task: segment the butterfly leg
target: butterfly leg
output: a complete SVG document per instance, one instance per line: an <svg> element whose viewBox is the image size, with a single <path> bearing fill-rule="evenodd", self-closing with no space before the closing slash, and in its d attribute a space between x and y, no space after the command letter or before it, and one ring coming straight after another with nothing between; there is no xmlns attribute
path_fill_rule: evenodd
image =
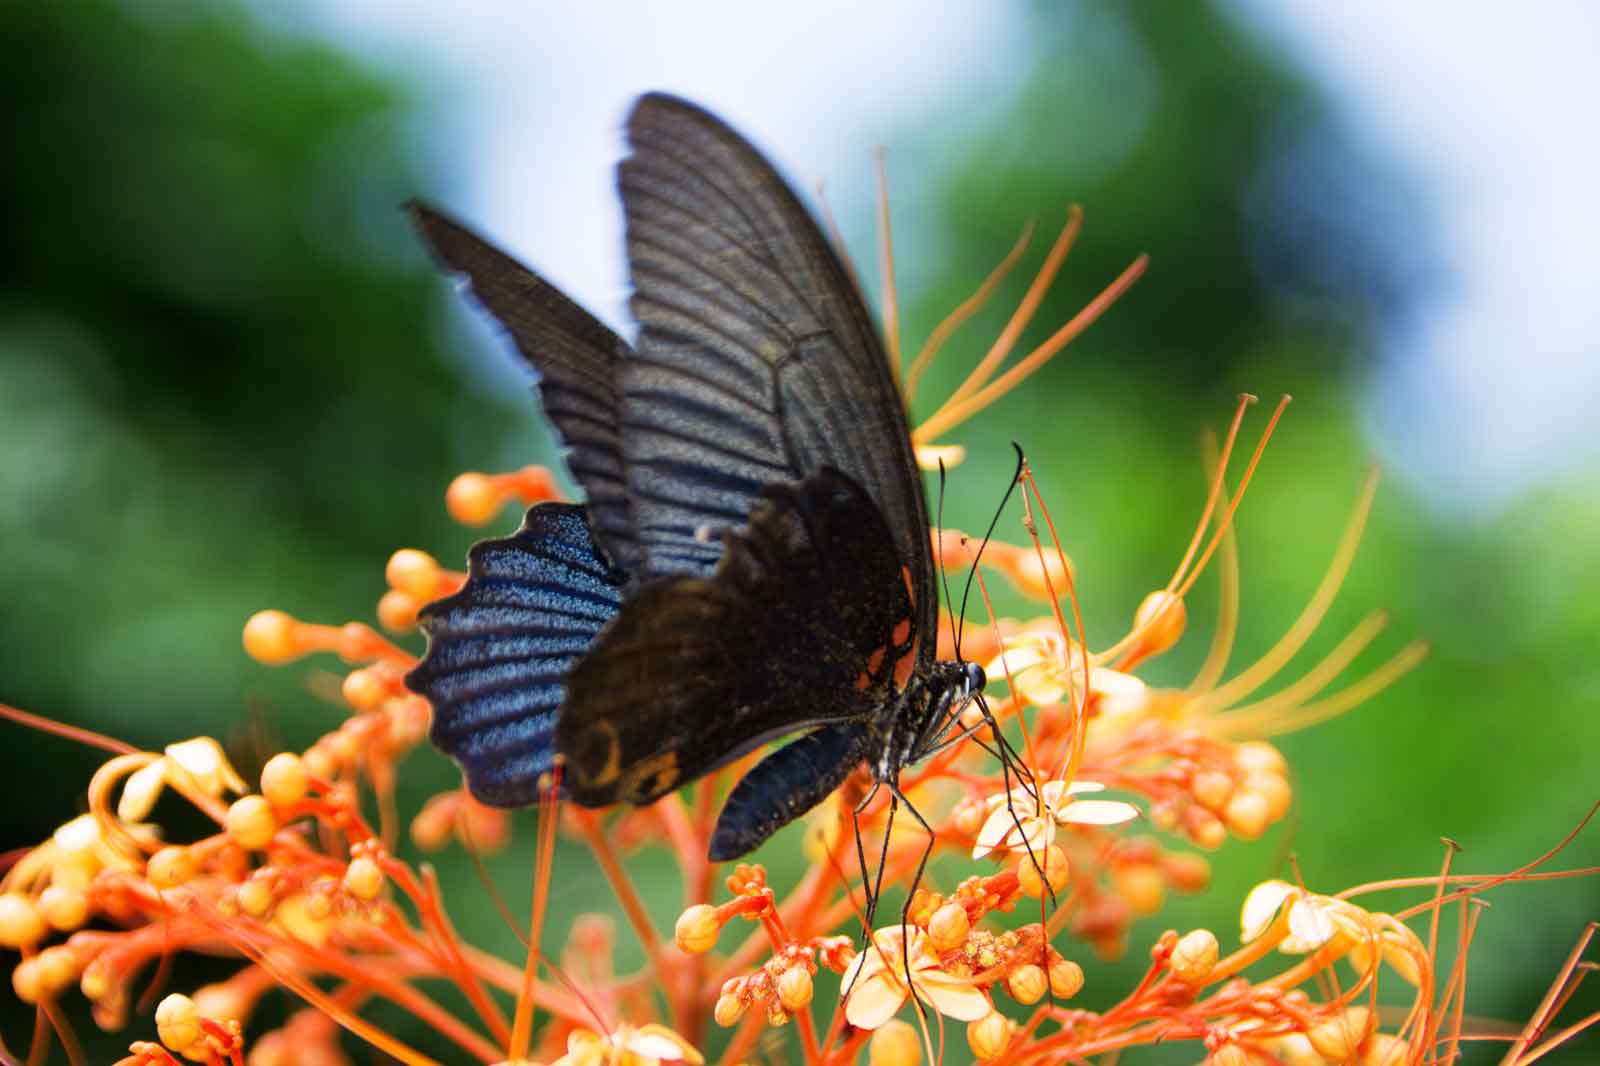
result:
<svg viewBox="0 0 1600 1066"><path fill-rule="evenodd" d="M927 840L901 910L900 922L902 945L902 961L908 987L920 1013L926 1014L926 1007L917 995L912 983L912 974L909 957L909 914L916 892L919 887L936 842L936 834L931 826L900 789L897 782L892 781L888 783L893 801L901 803L927 834Z"/></svg>
<svg viewBox="0 0 1600 1066"><path fill-rule="evenodd" d="M880 784L874 780L873 785L860 802L855 805L852 812L852 822L859 865L865 894L866 934L870 941L873 919L876 909L876 899L869 886L869 876L860 823L860 816L876 795Z"/></svg>

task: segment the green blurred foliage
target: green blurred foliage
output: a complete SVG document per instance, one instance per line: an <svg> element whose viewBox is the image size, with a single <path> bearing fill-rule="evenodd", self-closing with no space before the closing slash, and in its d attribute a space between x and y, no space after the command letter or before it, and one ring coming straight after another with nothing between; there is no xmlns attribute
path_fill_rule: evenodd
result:
<svg viewBox="0 0 1600 1066"><path fill-rule="evenodd" d="M0 700L149 747L202 732L222 736L249 774L267 750L302 745L340 718L337 707L312 695L333 667L268 671L242 656L237 631L253 610L274 605L320 621L369 617L389 551L411 543L457 560L471 537L444 520L439 493L455 471L553 459L522 392L485 396L439 311L453 300L414 247L397 205L435 182L427 153L443 136L410 87L328 47L273 36L219 4L142 15L112 0L10 7L0 19L0 130L11 150L0 174L0 580ZM1427 233L1384 223L1419 216L1400 179L1375 163L1296 73L1225 16L1204 5L1049 5L1033 12L1033 66L1016 98L990 103L970 143L911 130L891 154L896 172L930 174L938 224L901 240L926 276L906 310L905 336L921 337L980 280L1029 217L1040 216L1045 239L1070 201L1086 206L1087 230L1023 345L1043 338L1142 250L1153 264L1137 289L1035 381L953 435L973 456L951 478L951 524L981 528L1009 473L1011 438L1024 444L1079 570L1091 642L1103 644L1176 563L1203 500L1198 430L1225 423L1236 391L1297 395L1239 514L1245 611L1234 663L1253 660L1290 624L1327 563L1367 462L1356 410L1375 322L1398 313L1434 268L1416 257ZM1391 610L1390 630L1360 662L1370 668L1411 638L1433 640L1432 659L1365 708L1282 743L1298 776L1293 825L1218 855L1215 891L1139 924L1126 962L1090 970L1089 1003L1123 987L1162 927L1209 924L1229 943L1243 891L1297 854L1308 883L1323 889L1436 869L1444 833L1463 843L1462 870L1504 871L1554 844L1594 798L1600 614L1586 580L1600 522L1598 486L1583 479L1544 491L1490 525L1460 525L1386 488L1344 593L1292 678L1375 606ZM1471 1007L1479 1016L1525 1017L1600 896L1587 882L1506 889L1475 945ZM0 842L35 842L76 809L96 757L64 741L15 731L0 758L14 798L0 813ZM606 893L577 844L562 843L547 946ZM515 949L469 866L453 858L440 871L466 937ZM1004 322L1004 298L953 342L921 392L924 416ZM1204 581L1191 604L1191 639L1152 670L1156 681L1182 682L1204 654L1214 593ZM665 927L677 911L676 873L665 854L646 849L635 862ZM489 870L509 901L528 898L528 834ZM421 752L407 766L406 805L453 780L446 761ZM798 864L795 826L764 853L780 880ZM150 1031L142 1016L125 1035L89 1036L94 1062ZM1600 862L1592 833L1558 865ZM15 1048L27 1017L7 1008L0 1023ZM619 962L640 959L623 930Z"/></svg>

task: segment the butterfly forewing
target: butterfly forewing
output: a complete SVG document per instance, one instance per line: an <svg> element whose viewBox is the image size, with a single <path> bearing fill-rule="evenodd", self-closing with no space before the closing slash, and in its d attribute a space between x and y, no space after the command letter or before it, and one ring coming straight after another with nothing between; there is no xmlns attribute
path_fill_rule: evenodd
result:
<svg viewBox="0 0 1600 1066"><path fill-rule="evenodd" d="M568 452L568 466L584 491L595 536L615 564L627 572L635 569L638 553L629 503L617 417L620 404L618 364L630 354L626 343L549 283L460 224L415 201L408 208L434 254L446 268L467 276L474 296L508 332L522 355L541 376L538 389L545 413L555 425Z"/></svg>
<svg viewBox="0 0 1600 1066"><path fill-rule="evenodd" d="M704 534L740 522L767 483L800 480L830 465L852 478L884 514L899 558L911 571L920 632L934 619L933 578L922 484L912 453L905 413L884 351L862 301L833 250L783 180L748 143L713 116L677 98L652 93L636 104L627 126L632 151L619 168L634 296L630 305L641 327L634 358L622 367L623 444L644 566L652 573L707 573L721 552Z"/></svg>

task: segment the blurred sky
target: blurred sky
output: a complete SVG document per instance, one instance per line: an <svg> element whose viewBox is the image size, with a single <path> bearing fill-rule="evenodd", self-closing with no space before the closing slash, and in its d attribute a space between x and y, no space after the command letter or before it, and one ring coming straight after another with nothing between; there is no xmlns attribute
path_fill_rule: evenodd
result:
<svg viewBox="0 0 1600 1066"><path fill-rule="evenodd" d="M1439 508L1491 516L1523 492L1600 456L1594 411L1600 404L1600 152L1592 115L1600 90L1600 6L1580 0L1507 8L1426 3L1237 0L1239 15L1333 96L1345 122L1408 171L1437 235L1443 275L1419 290L1383 336L1366 415L1375 454L1391 470ZM755 139L803 186L823 179L864 195L873 147L911 129L946 123L953 139L1000 105L1030 63L1026 5L975 5L946 0L887 0L872 4L822 0L775 9L739 2L596 4L572 0L535 4L501 0L309 0L302 6L260 5L262 19L332 38L376 60L451 88L436 110L459 134L448 170L464 181L453 207L609 321L621 326L624 294L619 212L610 171L621 150L619 125L632 97L647 89L666 88L705 103ZM1161 284L1159 262L1145 284Z"/></svg>

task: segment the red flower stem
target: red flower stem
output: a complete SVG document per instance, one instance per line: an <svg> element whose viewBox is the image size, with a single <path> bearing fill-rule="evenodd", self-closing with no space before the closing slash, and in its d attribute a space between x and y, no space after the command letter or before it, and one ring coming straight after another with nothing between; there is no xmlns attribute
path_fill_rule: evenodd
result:
<svg viewBox="0 0 1600 1066"><path fill-rule="evenodd" d="M753 1012L748 1014L723 1053L723 1061L733 1063L743 1062L749 1058L749 1053L766 1026L766 1019L760 1012Z"/></svg>
<svg viewBox="0 0 1600 1066"><path fill-rule="evenodd" d="M436 876L429 870L423 870L424 882L419 885L409 868L397 862L390 862L386 871L418 909L418 916L425 930L429 933L434 956L440 960L440 967L460 988L503 1049L510 1039L510 1026L500 1009L487 995L473 970L463 955L460 942L443 911Z"/></svg>
<svg viewBox="0 0 1600 1066"><path fill-rule="evenodd" d="M585 837L648 957L675 1018L679 1015L679 998L669 980L669 969L662 954L660 938L649 915L627 875L600 829L598 817L586 810L579 810L574 812Z"/></svg>

